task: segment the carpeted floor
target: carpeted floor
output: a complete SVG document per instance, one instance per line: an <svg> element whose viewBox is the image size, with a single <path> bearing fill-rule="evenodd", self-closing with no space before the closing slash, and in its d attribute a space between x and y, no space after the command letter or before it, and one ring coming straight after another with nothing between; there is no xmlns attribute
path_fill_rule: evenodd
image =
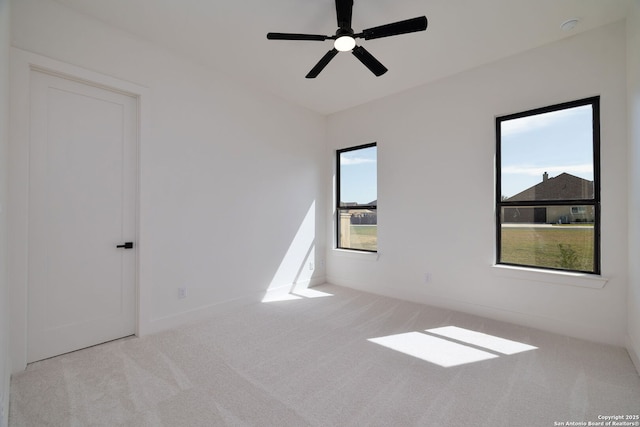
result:
<svg viewBox="0 0 640 427"><path fill-rule="evenodd" d="M326 296L256 304L205 321L146 337L120 340L32 364L25 371L11 378L10 427L21 426L280 426L557 426L569 422L598 422L600 416L640 414L640 379L625 349L597 344L472 316L327 285L315 289L311 296Z"/></svg>

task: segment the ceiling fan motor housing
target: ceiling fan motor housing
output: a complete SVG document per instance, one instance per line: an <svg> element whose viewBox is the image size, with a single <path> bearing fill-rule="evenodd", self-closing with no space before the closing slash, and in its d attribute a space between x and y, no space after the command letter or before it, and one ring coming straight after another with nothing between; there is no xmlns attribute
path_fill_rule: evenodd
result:
<svg viewBox="0 0 640 427"><path fill-rule="evenodd" d="M335 36L331 38L336 38L336 39L343 36L349 36L353 37L354 36L354 32L353 29L349 28L348 29L342 28L338 28L338 29Z"/></svg>

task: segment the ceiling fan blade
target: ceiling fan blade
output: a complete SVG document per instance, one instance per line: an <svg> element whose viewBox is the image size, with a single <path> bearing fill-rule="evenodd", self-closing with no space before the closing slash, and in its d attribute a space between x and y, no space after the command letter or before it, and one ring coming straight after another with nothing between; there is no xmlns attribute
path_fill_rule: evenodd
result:
<svg viewBox="0 0 640 427"><path fill-rule="evenodd" d="M302 34L292 33L275 33L271 32L267 34L267 39L272 40L295 40L318 41L325 41L330 37L323 35Z"/></svg>
<svg viewBox="0 0 640 427"><path fill-rule="evenodd" d="M423 16L375 27L369 29L365 29L362 33L356 36L362 37L367 40L385 37L426 30L428 23L426 16Z"/></svg>
<svg viewBox="0 0 640 427"><path fill-rule="evenodd" d="M328 51L306 76L306 78L316 78L319 74L327 65L339 52L337 49L333 48L332 50Z"/></svg>
<svg viewBox="0 0 640 427"><path fill-rule="evenodd" d="M374 57L364 48L360 46L356 46L352 51L352 54L358 58L368 69L378 77L382 75L389 70Z"/></svg>
<svg viewBox="0 0 640 427"><path fill-rule="evenodd" d="M335 0L336 5L336 9L337 19L338 28L342 29L346 29L351 30L352 20L353 0Z"/></svg>

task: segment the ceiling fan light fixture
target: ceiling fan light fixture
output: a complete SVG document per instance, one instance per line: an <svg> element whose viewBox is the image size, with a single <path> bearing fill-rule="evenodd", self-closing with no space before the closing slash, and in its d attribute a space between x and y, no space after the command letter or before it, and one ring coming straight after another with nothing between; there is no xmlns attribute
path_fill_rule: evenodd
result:
<svg viewBox="0 0 640 427"><path fill-rule="evenodd" d="M339 37L335 40L334 45L335 49L342 52L350 51L354 48L356 44L355 40L352 36L348 35L344 35L344 36Z"/></svg>

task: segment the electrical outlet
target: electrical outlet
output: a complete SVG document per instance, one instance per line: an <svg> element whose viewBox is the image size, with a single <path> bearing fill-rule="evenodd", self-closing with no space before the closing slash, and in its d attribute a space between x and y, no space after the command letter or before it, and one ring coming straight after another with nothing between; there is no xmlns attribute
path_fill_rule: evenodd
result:
<svg viewBox="0 0 640 427"><path fill-rule="evenodd" d="M424 272L424 283L427 284L431 282L432 278L432 276L430 272L426 272L425 274Z"/></svg>
<svg viewBox="0 0 640 427"><path fill-rule="evenodd" d="M178 298L181 299L186 298L187 296L187 291L186 287L182 287L178 288Z"/></svg>

